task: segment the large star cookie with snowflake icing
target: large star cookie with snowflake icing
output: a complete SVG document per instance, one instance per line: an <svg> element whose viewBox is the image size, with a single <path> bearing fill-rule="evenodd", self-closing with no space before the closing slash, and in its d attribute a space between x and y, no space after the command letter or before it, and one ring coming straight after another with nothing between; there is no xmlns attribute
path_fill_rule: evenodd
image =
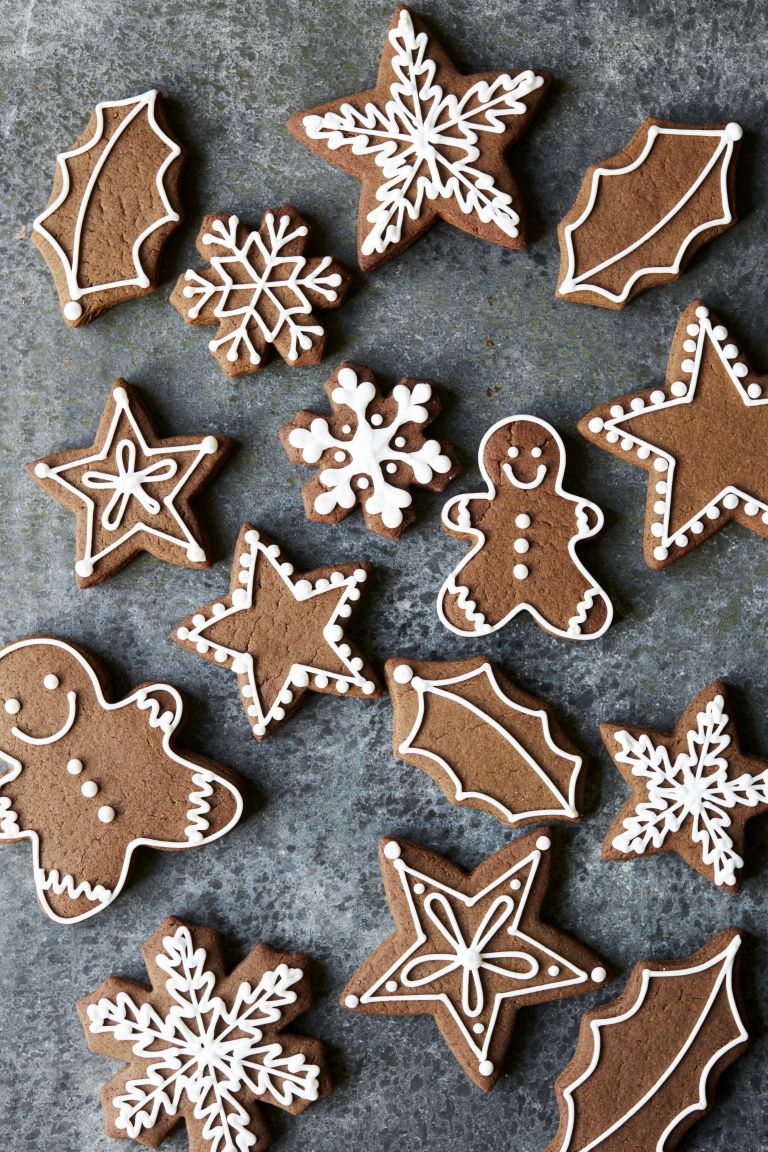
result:
<svg viewBox="0 0 768 1152"><path fill-rule="evenodd" d="M236 545L230 591L192 614L173 632L173 638L184 647L236 673L243 705L255 738L261 739L293 713L308 690L352 697L373 697L381 692L371 666L348 642L343 624L352 614L370 570L369 564L343 564L298 574L282 554L278 545L249 525L243 525Z"/></svg>
<svg viewBox="0 0 768 1152"><path fill-rule="evenodd" d="M603 846L603 857L615 860L670 851L676 852L690 865L720 887L737 891L743 860L745 822L768 809L768 760L748 756L741 751L725 684L715 681L692 700L671 734L637 726L601 725L603 740L616 765L633 793L610 827Z"/></svg>
<svg viewBox="0 0 768 1152"><path fill-rule="evenodd" d="M645 535L645 558L650 568L661 569L697 546L733 519L763 536L768 536L768 457L764 448L768 434L768 376L756 376L720 321L701 301L693 301L682 314L673 339L665 385L626 395L599 406L581 420L578 427L587 440L649 471Z"/></svg>
<svg viewBox="0 0 768 1152"><path fill-rule="evenodd" d="M380 862L396 930L362 965L342 993L342 1005L372 1014L403 1015L431 1013L451 1050L472 1081L489 1091L499 1076L519 1007L558 999L590 990L605 981L607 972L587 948L540 920L539 911L548 884L550 839L541 829L521 837L467 874L445 857L404 840L385 839L381 841Z"/></svg>
<svg viewBox="0 0 768 1152"><path fill-rule="evenodd" d="M398 7L386 42L375 87L294 115L287 126L300 141L362 181L358 234L360 266L365 270L373 269L408 248L438 217L476 236L512 249L526 244L524 208L503 152L526 131L544 94L549 77L529 69L515 73L488 72L466 76L458 72L444 49L405 7Z"/></svg>
<svg viewBox="0 0 768 1152"><path fill-rule="evenodd" d="M208 568L207 534L192 505L193 498L212 478L230 450L231 442L220 436L158 438L137 392L121 379L117 379L106 402L94 443L88 447L65 450L26 465L28 473L46 492L77 515L77 547L76 576L79 587L89 587L108 579L144 550L161 559L189 567Z"/></svg>
<svg viewBox="0 0 768 1152"><path fill-rule="evenodd" d="M313 365L323 360L326 333L314 311L339 307L352 283L348 271L330 257L311 257L306 254L310 243L310 228L293 206L266 212L258 230L251 230L234 215L212 215L204 217L197 241L197 249L210 266L206 269L188 269L179 279L169 300L190 325L218 325L207 347L227 376L238 376L261 370L273 346L288 365Z"/></svg>
<svg viewBox="0 0 768 1152"><path fill-rule="evenodd" d="M308 519L338 524L360 501L367 526L379 534L398 539L415 517L409 487L414 485L439 493L461 470L452 445L423 437L425 428L439 414L440 404L434 383L414 378L403 378L387 396L382 394L371 369L345 361L324 386L333 410L328 418L304 409L279 431L281 441L291 461L316 466L319 471L301 488Z"/></svg>
<svg viewBox="0 0 768 1152"><path fill-rule="evenodd" d="M259 945L228 975L218 932L168 917L142 947L151 988L113 975L77 1005L89 1050L125 1063L100 1091L108 1136L133 1139L155 1149L182 1120L186 1126L191 1150L198 1152L263 1149L270 1143L270 1133L261 1108L266 1103L296 1115L332 1089L321 1041L284 1031L311 1003L307 957Z"/></svg>

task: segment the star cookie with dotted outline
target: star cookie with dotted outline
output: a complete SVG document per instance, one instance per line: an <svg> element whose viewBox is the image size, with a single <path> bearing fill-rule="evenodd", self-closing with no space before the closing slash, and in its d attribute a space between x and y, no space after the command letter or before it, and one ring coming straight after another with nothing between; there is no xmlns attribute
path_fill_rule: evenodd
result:
<svg viewBox="0 0 768 1152"><path fill-rule="evenodd" d="M280 546L248 524L242 527L235 548L230 591L192 614L172 634L172 638L185 648L236 673L243 705L255 738L262 739L296 710L308 690L329 694L373 698L382 692L370 665L348 642L341 620L349 619L371 569L371 565L348 563L297 574L281 553Z"/></svg>
<svg viewBox="0 0 768 1152"><path fill-rule="evenodd" d="M540 908L547 889L550 867L548 829L539 829L521 837L467 873L443 856L409 841L386 838L380 842L380 864L396 931L364 962L342 992L341 1005L376 1015L432 1014L448 1046L469 1077L488 1092L499 1077L519 1006L561 999L581 991L591 991L607 979L607 971L592 952L566 934L540 921Z"/></svg>
<svg viewBox="0 0 768 1152"><path fill-rule="evenodd" d="M86 448L68 449L29 463L25 470L47 493L77 515L76 556L76 582L82 589L108 580L143 550L174 564L200 569L211 567L207 552L207 534L191 503L218 470L231 449L231 441L220 436L158 438L152 422L137 393L124 379L115 381L104 408L94 443Z"/></svg>
<svg viewBox="0 0 768 1152"><path fill-rule="evenodd" d="M670 354L665 385L626 395L597 407L580 421L579 430L587 439L606 450L649 471L645 535L645 560L652 569L661 569L695 548L732 519L768 538L768 458L764 449L768 433L768 377L754 374L719 319L698 299L688 306L677 325Z"/></svg>

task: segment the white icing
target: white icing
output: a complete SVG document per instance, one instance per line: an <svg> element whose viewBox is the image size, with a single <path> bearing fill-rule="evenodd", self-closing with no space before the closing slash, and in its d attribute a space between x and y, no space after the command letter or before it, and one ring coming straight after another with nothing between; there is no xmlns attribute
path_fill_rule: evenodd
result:
<svg viewBox="0 0 768 1152"><path fill-rule="evenodd" d="M112 822L116 818L116 813L113 807L106 805L99 807L97 814L98 819L103 823L107 824Z"/></svg>
<svg viewBox="0 0 768 1152"><path fill-rule="evenodd" d="M73 690L67 693L68 710L67 717L59 729L52 734L44 737L33 737L14 725L11 729L12 734L18 739L30 745L37 746L49 745L57 742L67 734L74 724L77 716L77 695Z"/></svg>
<svg viewBox="0 0 768 1152"><path fill-rule="evenodd" d="M59 678L53 674L47 674L43 680L44 687L49 690L55 690L59 685Z"/></svg>
<svg viewBox="0 0 768 1152"><path fill-rule="evenodd" d="M147 514L156 516L161 510L162 504L144 490L144 483L169 481L177 472L177 462L172 459L160 459L140 470L136 469L136 444L129 440L120 440L115 447L114 458L118 469L117 473L90 471L83 474L81 483L93 490L111 490L113 494L102 511L101 524L107 531L116 531L123 521L127 507L131 499L136 499Z"/></svg>

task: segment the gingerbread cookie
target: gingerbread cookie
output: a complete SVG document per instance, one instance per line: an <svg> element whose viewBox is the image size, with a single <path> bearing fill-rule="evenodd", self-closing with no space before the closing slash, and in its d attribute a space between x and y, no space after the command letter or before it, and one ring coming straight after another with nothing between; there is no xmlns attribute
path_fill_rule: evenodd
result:
<svg viewBox="0 0 768 1152"><path fill-rule="evenodd" d="M196 495L212 478L231 449L231 442L219 436L159 438L137 392L121 379L117 379L106 402L94 443L86 448L64 450L26 465L28 473L44 490L77 515L77 558L75 569L78 586L85 588L106 581L143 550L169 562L195 568L208 568L207 536L191 504Z"/></svg>
<svg viewBox="0 0 768 1152"><path fill-rule="evenodd" d="M212 215L204 217L197 241L197 249L209 265L209 269L188 270L180 277L169 300L190 325L218 325L217 332L207 346L222 370L229 376L236 377L262 369L272 345L289 365L313 365L323 360L326 333L312 310L336 308L342 303L352 279L342 265L328 257L308 257L309 228L297 210L290 205L265 214L259 230L251 230L234 215Z"/></svg>
<svg viewBox="0 0 768 1152"><path fill-rule="evenodd" d="M182 1120L186 1124L190 1152L220 1152L268 1147L270 1134L261 1106L268 1103L295 1115L332 1090L321 1041L284 1031L312 1002L306 956L259 945L228 975L218 932L168 916L142 948L151 989L132 980L112 976L77 1005L89 1050L126 1063L100 1090L107 1134L115 1139L129 1137L156 1149Z"/></svg>
<svg viewBox="0 0 768 1152"><path fill-rule="evenodd" d="M381 840L380 863L396 930L363 964L342 993L342 1005L372 1014L400 1015L432 1014L448 1046L469 1077L483 1090L490 1090L499 1076L519 1006L559 999L591 989L605 981L607 973L591 952L567 935L541 922L538 914L548 884L550 840L541 830L522 836L467 874L441 855L404 840Z"/></svg>
<svg viewBox="0 0 768 1152"><path fill-rule="evenodd" d="M544 820L578 820L583 800L584 779L582 755L561 731L550 706L525 693L499 672L486 657L441 662L389 659L384 668L394 710L393 745L394 754L424 771L437 783L452 803L484 810L512 827Z"/></svg>
<svg viewBox="0 0 768 1152"><path fill-rule="evenodd" d="M338 524L360 501L368 529L396 540L415 518L409 486L415 485L439 493L461 470L452 445L424 438L423 430L439 414L440 404L434 383L410 377L402 379L387 396L382 395L372 370L356 363L344 362L324 385L333 411L329 418L304 409L279 430L281 442L292 463L315 465L320 470L301 488L307 519Z"/></svg>
<svg viewBox="0 0 768 1152"><path fill-rule="evenodd" d="M230 592L196 611L175 630L172 637L185 648L229 669L237 675L243 705L255 738L261 739L296 710L308 690L352 697L372 697L381 694L375 675L363 656L354 651L340 622L350 618L372 567L367 564L343 564L298 574L269 537L246 524L242 527L235 549Z"/></svg>
<svg viewBox="0 0 768 1152"><path fill-rule="evenodd" d="M57 923L79 922L102 910L118 896L124 886L135 849L142 845L163 849L180 849L216 840L233 827L242 813L242 798L232 779L217 764L175 749L176 735L182 724L182 700L176 688L164 683L142 684L121 700L111 701L107 676L92 655L62 639L42 635L17 641L0 650L0 842L31 840L35 883L41 908Z"/></svg>
<svg viewBox="0 0 768 1152"><path fill-rule="evenodd" d="M714 1105L714 1094L720 1074L741 1055L749 1040L742 1009L738 973L742 935L732 929L719 933L697 952L681 961L662 963L643 961L635 967L622 994L613 1002L588 1011L582 1020L576 1054L557 1080L556 1086L561 1117L559 1131L545 1152L651 1152L673 1152L688 1129Z"/></svg>
<svg viewBox="0 0 768 1152"><path fill-rule="evenodd" d="M698 249L736 223L734 203L736 160L743 129L736 123L695 126L648 118L620 153L591 167L587 171L575 203L558 227L561 251L561 266L557 295L562 298L619 310L638 294L655 285L676 279Z"/></svg>
<svg viewBox="0 0 768 1152"><path fill-rule="evenodd" d="M622 396L597 407L579 422L579 430L591 442L649 471L649 481L644 542L646 563L659 570L700 544L732 520L768 537L768 474L765 461L765 440L768 433L768 377L754 374L718 319L699 301L694 301L683 313L675 332L668 365L666 385Z"/></svg>
<svg viewBox="0 0 768 1152"><path fill-rule="evenodd" d="M522 611L528 611L542 628L554 636L577 640L595 639L603 634L611 624L613 609L607 595L592 577L577 554L578 544L596 535L603 526L603 514L595 504L562 489L566 450L555 428L533 416L514 416L494 424L484 436L479 449L479 466L487 491L451 498L443 508L442 523L448 534L472 542L472 548L442 585L437 602L438 615L447 628L459 635L486 635L502 627Z"/></svg>
<svg viewBox="0 0 768 1152"><path fill-rule="evenodd" d="M70 327L81 327L115 304L152 292L157 286L158 267L163 245L181 221L180 179L183 151L170 132L161 93L153 90L131 99L98 103L86 129L71 149L58 155L53 191L47 207L33 222L32 239L47 262L57 288L64 319Z"/></svg>
<svg viewBox="0 0 768 1152"><path fill-rule="evenodd" d="M748 756L741 751L726 686L718 680L698 694L683 713L672 734L638 726L600 725L605 746L633 793L611 826L603 846L603 858L614 860L673 851L712 882L733 892L738 889L744 842L744 827L748 819L768 810L768 760Z"/></svg>
<svg viewBox="0 0 768 1152"><path fill-rule="evenodd" d="M400 254L440 218L473 235L513 249L526 246L526 228L523 204L503 153L521 137L535 115L549 81L548 75L527 70L515 73L488 72L467 76L458 72L444 49L417 18L402 6L397 8L381 61L376 87L299 113L287 122L292 134L323 157L362 181L358 231L360 267L369 271Z"/></svg>

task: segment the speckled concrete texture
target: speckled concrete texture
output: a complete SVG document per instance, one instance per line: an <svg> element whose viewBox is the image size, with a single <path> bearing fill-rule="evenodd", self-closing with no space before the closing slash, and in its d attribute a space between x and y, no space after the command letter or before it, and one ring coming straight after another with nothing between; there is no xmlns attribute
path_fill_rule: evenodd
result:
<svg viewBox="0 0 768 1152"><path fill-rule="evenodd" d="M768 872L768 822L752 822L743 891L736 898L720 893L673 855L627 863L600 863L598 846L626 791L599 744L598 720L635 720L667 728L698 689L719 675L734 685L746 749L768 754L766 630L768 555L765 540L733 526L665 572L650 572L641 558L646 475L580 442L575 420L599 401L662 379L676 319L688 301L700 295L719 311L760 372L768 369L766 104L767 7L733 0L641 4L611 0L461 0L420 6L465 70L540 65L558 78L544 111L512 158L531 218L532 244L526 252L503 252L440 224L404 256L369 277L357 273L350 301L330 319L327 363L300 371L274 359L261 374L232 382L219 372L207 352L208 331L188 328L167 302L176 275L198 261L192 245L203 212L232 211L256 221L267 207L293 202L319 227L318 247L354 265L358 183L295 142L283 128L289 113L373 83L392 8L382 0L183 3L139 0L4 0L0 6L2 329L0 408L0 587L3 641L47 629L89 645L107 661L119 691L145 679L167 679L185 691L191 719L187 742L239 770L251 785L247 816L232 834L195 854L146 853L117 905L80 927L48 922L35 905L28 844L0 849L0 1147L11 1152L100 1152L112 1146L103 1132L97 1089L115 1068L85 1050L74 1002L112 972L142 978L140 944L170 912L225 931L234 962L259 939L312 954L318 1004L301 1025L331 1044L338 1090L300 1118L269 1114L280 1149L539 1152L558 1127L552 1081L572 1054L582 1010L621 988L521 1012L506 1074L489 1097L474 1089L443 1045L431 1019L370 1019L340 1010L336 997L356 965L391 929L375 855L380 833L404 834L472 866L510 839L500 824L482 813L452 808L427 776L392 757L390 703L313 696L291 723L259 746L248 734L233 676L173 646L170 627L228 585L230 555L240 523L249 519L275 535L303 568L366 557L378 570L361 635L376 658L466 656L482 650L441 628L433 607L437 588L462 551L439 527L440 497L418 496L421 517L398 544L366 533L358 513L336 528L304 522L297 471L282 454L276 430L300 408L322 405L322 382L344 355L369 364L388 380L421 373L444 383L445 412L435 430L458 446L468 472L448 492L476 484L476 445L490 423L519 411L553 421L567 442L569 486L602 504L608 525L584 556L615 599L617 620L602 641L568 645L521 618L482 646L524 688L559 702L566 731L590 753L586 824L555 832L556 870L546 912L625 973L639 957L682 956L728 924L752 931L746 981L758 1036L768 990L764 893ZM573 200L586 164L619 150L647 114L702 122L738 120L746 127L739 182L740 224L699 256L680 282L648 292L619 314L554 301L558 256L555 225ZM28 239L29 223L49 198L56 152L71 145L99 100L132 95L159 86L189 151L186 222L168 248L164 284L155 295L114 309L85 330L66 330L47 269ZM74 519L24 476L22 464L48 451L90 443L108 386L119 374L142 387L163 434L220 431L236 438L240 448L203 498L218 561L210 572L196 573L142 557L109 583L84 593L74 588ZM768 1054L761 1038L724 1080L719 1106L684 1141L687 1152L768 1149L764 1096ZM184 1148L181 1132L165 1146Z"/></svg>

